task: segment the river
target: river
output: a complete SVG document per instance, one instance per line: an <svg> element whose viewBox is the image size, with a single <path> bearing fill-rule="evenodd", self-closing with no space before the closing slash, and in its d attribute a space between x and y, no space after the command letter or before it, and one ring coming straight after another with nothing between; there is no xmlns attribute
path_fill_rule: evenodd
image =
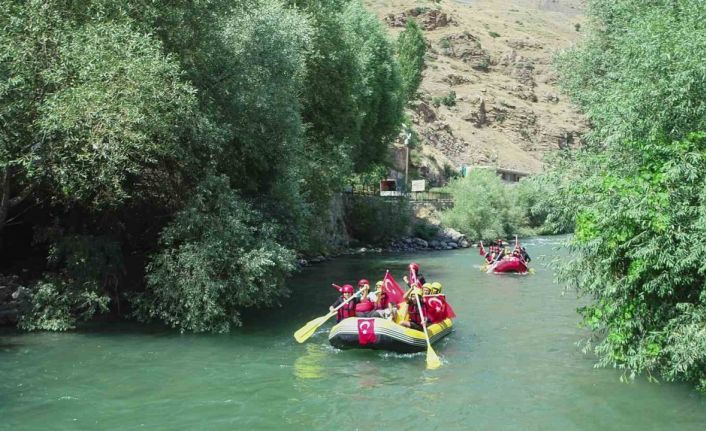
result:
<svg viewBox="0 0 706 431"><path fill-rule="evenodd" d="M574 343L587 334L577 326L577 298L552 282L551 262L556 255L557 238L537 238L526 242L537 273L527 276L500 276L481 273L476 249L406 255L371 255L342 258L305 269L290 281L296 296L283 308L268 313L261 323L250 317L245 328L228 335L182 335L162 327L124 323L102 324L76 332L24 334L6 330L0 333L0 430L355 430L592 430L703 430L706 423L706 399L686 385L649 383L641 377L628 384L620 382L618 370L593 368L594 358L580 352ZM388 268L399 279L407 262L417 260L428 281L441 280L458 316L453 333L434 347L445 363L439 370L425 370L425 354L404 355L367 351L337 351L327 343L328 323L305 344L297 344L291 334L308 320L324 313L337 294L329 283L353 282L356 277L380 278Z"/></svg>

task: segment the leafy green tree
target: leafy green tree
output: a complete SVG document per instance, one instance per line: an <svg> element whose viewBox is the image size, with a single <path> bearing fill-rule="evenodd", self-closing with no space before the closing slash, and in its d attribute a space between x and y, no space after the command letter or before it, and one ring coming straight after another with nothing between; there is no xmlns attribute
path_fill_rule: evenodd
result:
<svg viewBox="0 0 706 431"><path fill-rule="evenodd" d="M4 14L7 19L2 39L4 61L2 73L6 77L0 90L4 126L0 136L2 160L0 168L11 174L9 184L46 184L55 198L65 202L76 202L97 208L115 205L135 195L147 195L157 184L162 189L171 182L164 179L189 172L189 157L200 152L193 152L191 146L200 142L199 133L205 120L199 115L193 88L182 79L178 65L162 54L159 42L148 36L135 33L126 23L92 24L72 29L71 23L62 21L41 5L32 3L30 7L11 8L4 12L14 14L15 20Z"/></svg>
<svg viewBox="0 0 706 431"><path fill-rule="evenodd" d="M407 100L413 100L422 80L422 74L424 66L424 57L426 53L426 42L422 32L415 20L409 19L404 30L400 34L398 38L398 55L404 91Z"/></svg>
<svg viewBox="0 0 706 431"><path fill-rule="evenodd" d="M277 242L277 228L266 221L263 215L254 209L229 187L227 178L222 176L209 176L199 186L187 205L162 232L160 238L162 249L153 256L147 268L147 293L138 304L137 316L143 319L157 318L182 331L207 332L227 332L234 326L241 326L240 312L243 308L261 305L273 305L285 294L284 279L293 270L294 253Z"/></svg>
<svg viewBox="0 0 706 431"><path fill-rule="evenodd" d="M637 0L591 0L589 4L590 32L580 45L559 57L558 64L563 87L581 107L594 125L587 137L590 143L595 145L620 144L625 140L657 139L661 137L680 139L693 130L706 130L706 79L703 69L703 54L706 50L706 3L692 0L659 0L646 2Z"/></svg>
<svg viewBox="0 0 706 431"><path fill-rule="evenodd" d="M596 154L593 161L602 167L574 193L590 193L592 203L578 211L573 247L577 254L576 259L563 270L564 278L580 291L594 299L593 303L581 309L585 324L596 332L596 339L587 345L599 356L599 364L623 369L631 376L642 372L671 381L696 381L702 389L706 389L706 289L703 282L706 245L700 240L706 233L706 206L703 191L706 186L706 134L700 133L679 141L632 142L606 154Z"/></svg>
<svg viewBox="0 0 706 431"><path fill-rule="evenodd" d="M594 124L588 138L589 148L576 154L567 175L560 176L554 199L561 214L575 220L575 234L572 241L575 258L563 271L563 279L593 301L581 310L586 326L596 331L585 347L598 355L600 365L622 368L629 377L641 373L671 381L691 381L706 391L706 305L703 279L704 233L704 159L706 140L703 133L689 133L706 129L706 77L702 55L706 50L706 3L689 1L594 0L589 3L590 28L587 39L559 59L562 83Z"/></svg>
<svg viewBox="0 0 706 431"><path fill-rule="evenodd" d="M452 180L445 189L453 195L454 207L442 213L442 223L479 239L491 239L499 237L508 237L516 234L523 235L527 233L526 227L525 212L516 205L516 197L514 189L505 185L492 169L474 169L467 177Z"/></svg>

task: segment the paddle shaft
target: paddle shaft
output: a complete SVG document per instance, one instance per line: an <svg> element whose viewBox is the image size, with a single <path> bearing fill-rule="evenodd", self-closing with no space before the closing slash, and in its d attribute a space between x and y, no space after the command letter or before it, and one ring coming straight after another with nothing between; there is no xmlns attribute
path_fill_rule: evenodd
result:
<svg viewBox="0 0 706 431"><path fill-rule="evenodd" d="M419 295L415 295L416 300L420 315L423 329L428 347L429 348L431 348L431 345L426 325L426 321L419 297Z"/></svg>

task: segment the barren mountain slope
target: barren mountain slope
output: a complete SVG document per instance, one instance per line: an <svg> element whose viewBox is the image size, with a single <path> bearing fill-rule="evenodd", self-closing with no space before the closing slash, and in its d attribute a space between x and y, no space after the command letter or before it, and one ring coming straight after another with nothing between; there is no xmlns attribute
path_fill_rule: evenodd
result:
<svg viewBox="0 0 706 431"><path fill-rule="evenodd" d="M587 125L584 119L559 91L551 64L554 53L570 46L579 38L583 7L580 0L511 0L503 1L473 0L412 1L402 0L367 0L365 4L385 21L395 38L402 29L408 17L413 16L424 30L428 44L427 65L420 91L422 96L410 114L424 145L418 162L422 171L433 177L439 167L448 164L456 168L462 165L493 165L504 168L532 173L541 171L543 155L548 151L577 144ZM455 91L455 106L447 106L439 100Z"/></svg>

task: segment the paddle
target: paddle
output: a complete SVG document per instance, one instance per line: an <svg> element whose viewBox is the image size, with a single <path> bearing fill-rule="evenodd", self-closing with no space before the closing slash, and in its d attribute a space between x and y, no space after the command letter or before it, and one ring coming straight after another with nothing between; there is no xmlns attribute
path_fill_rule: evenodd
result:
<svg viewBox="0 0 706 431"><path fill-rule="evenodd" d="M427 362L427 369L436 369L441 366L441 362L439 358L433 349L430 342L428 332L427 333L426 321L421 304L419 297L419 295L415 295L416 300L420 315L423 329L425 335L428 348L427 351L426 364Z"/></svg>
<svg viewBox="0 0 706 431"><path fill-rule="evenodd" d="M336 314L337 310L342 307L349 302L359 294L363 289L361 289L353 295L338 306L332 311L325 315L312 320L308 322L301 328L294 333L294 337L298 343L302 343L312 336L317 329L331 317Z"/></svg>

